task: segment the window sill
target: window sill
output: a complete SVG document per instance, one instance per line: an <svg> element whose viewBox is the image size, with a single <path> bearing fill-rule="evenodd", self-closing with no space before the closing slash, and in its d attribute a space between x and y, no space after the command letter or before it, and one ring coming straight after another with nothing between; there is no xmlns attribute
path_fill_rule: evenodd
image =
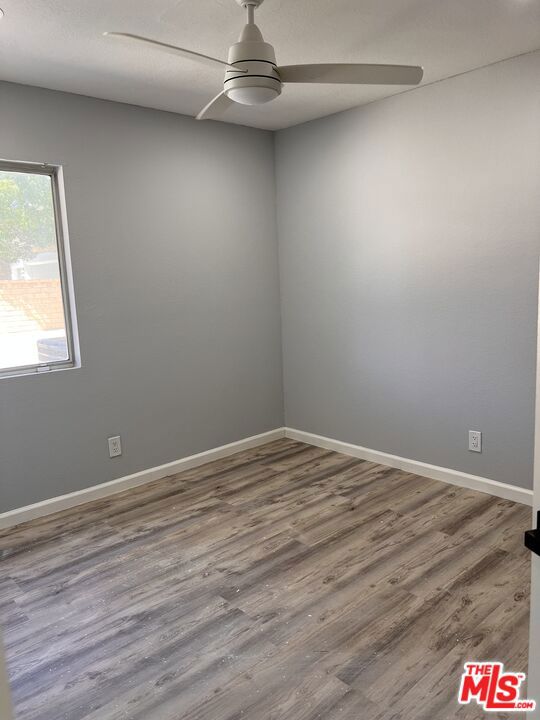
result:
<svg viewBox="0 0 540 720"><path fill-rule="evenodd" d="M58 363L49 365L45 365L26 367L18 369L16 368L12 368L4 370L0 370L0 380L24 377L34 377L47 376L51 374L67 370L79 369L82 364L75 362L70 362L68 363Z"/></svg>

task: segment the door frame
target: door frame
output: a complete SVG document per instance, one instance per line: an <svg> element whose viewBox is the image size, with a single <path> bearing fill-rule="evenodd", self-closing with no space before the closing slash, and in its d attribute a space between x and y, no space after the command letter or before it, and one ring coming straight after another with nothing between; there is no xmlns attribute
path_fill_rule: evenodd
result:
<svg viewBox="0 0 540 720"><path fill-rule="evenodd" d="M531 581L530 614L529 659L527 696L536 700L540 707L540 557L531 552ZM534 435L534 470L533 493L533 515L531 527L536 528L537 513L540 509L540 267L539 266L537 345L536 370L535 428Z"/></svg>
<svg viewBox="0 0 540 720"><path fill-rule="evenodd" d="M1 636L0 637L0 718L7 720L12 720L13 716L10 691L5 658L4 648Z"/></svg>

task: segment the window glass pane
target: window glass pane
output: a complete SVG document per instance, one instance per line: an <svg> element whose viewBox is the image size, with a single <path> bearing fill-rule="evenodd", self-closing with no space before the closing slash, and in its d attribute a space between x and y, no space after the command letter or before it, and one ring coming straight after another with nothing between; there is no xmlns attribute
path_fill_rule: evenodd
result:
<svg viewBox="0 0 540 720"><path fill-rule="evenodd" d="M60 274L60 263L56 237L52 182L52 178L48 175L0 170L0 370L11 368L69 360L69 353L66 332Z"/></svg>

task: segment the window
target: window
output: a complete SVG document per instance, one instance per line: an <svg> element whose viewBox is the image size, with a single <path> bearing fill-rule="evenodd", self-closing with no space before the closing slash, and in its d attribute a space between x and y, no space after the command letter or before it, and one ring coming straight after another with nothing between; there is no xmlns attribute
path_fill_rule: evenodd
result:
<svg viewBox="0 0 540 720"><path fill-rule="evenodd" d="M70 275L61 168L56 166L0 161L0 377L34 373L75 366L75 352L71 279Z"/></svg>

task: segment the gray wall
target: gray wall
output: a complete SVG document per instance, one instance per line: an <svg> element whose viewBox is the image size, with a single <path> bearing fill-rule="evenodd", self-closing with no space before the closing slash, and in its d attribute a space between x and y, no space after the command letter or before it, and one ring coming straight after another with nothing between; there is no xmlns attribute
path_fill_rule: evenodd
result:
<svg viewBox="0 0 540 720"><path fill-rule="evenodd" d="M41 376L0 380L0 512L99 483L283 425L279 297L272 134L218 123L198 123L190 118L22 86L0 83L0 157L63 164L83 368ZM109 460L106 437L115 434L122 435L124 457Z"/></svg>
<svg viewBox="0 0 540 720"><path fill-rule="evenodd" d="M286 411L287 426L529 488L532 483L538 261L540 234L540 53L536 53L277 134L277 171ZM484 453L479 455L467 451L469 428L484 432Z"/></svg>
<svg viewBox="0 0 540 720"><path fill-rule="evenodd" d="M190 118L0 82L0 158L53 161L64 166L83 368L48 375L0 380L0 511L69 492L283 425L279 292L274 189L277 180L281 274L286 421L289 426L530 488L532 468L538 258L540 243L540 57L537 53L276 134L276 178L272 136L268 133L217 123L198 124ZM108 459L106 437L121 433L125 451L121 459ZM467 429L484 431L484 453L467 452Z"/></svg>

